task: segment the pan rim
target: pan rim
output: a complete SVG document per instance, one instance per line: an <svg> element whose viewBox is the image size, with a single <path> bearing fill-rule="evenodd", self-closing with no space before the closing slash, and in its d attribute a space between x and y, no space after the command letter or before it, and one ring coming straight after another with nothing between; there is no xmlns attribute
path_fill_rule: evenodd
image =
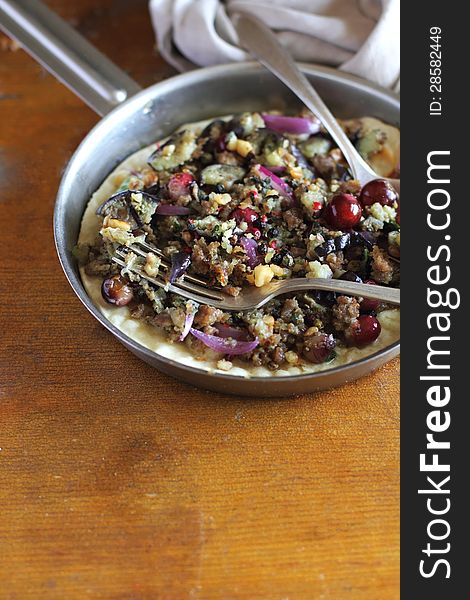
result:
<svg viewBox="0 0 470 600"><path fill-rule="evenodd" d="M367 367L368 363L373 363L380 358L386 362L399 354L400 340L362 358L333 368L315 372L294 375L252 376L231 375L183 364L151 350L129 337L114 325L100 312L86 292L77 270L71 264L61 227L67 196L67 185L82 155L87 153L87 148L98 134L103 135L112 125L123 110L127 110L134 105L134 112L149 103L149 95L153 96L156 89L162 93L168 88L188 85L192 82L211 76L224 75L241 72L262 72L266 70L254 60L206 67L174 76L144 89L124 102L98 121L81 142L70 159L63 173L56 197L53 219L53 229L56 251L63 271L73 291L88 311L111 333L130 350L149 359L172 368L181 369L190 374L208 376L219 381L243 383L260 383L270 381L281 383L291 382L314 381L326 375L331 376L344 374L360 366ZM351 82L366 93L371 90L399 104L399 97L396 93L351 74L320 65L298 63L303 72L310 74L320 74L327 79L334 80L340 79Z"/></svg>

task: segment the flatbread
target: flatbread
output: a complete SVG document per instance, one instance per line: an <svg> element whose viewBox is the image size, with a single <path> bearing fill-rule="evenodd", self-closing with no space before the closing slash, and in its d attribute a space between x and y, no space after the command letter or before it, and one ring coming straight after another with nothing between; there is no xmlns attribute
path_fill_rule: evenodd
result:
<svg viewBox="0 0 470 600"><path fill-rule="evenodd" d="M79 268L84 287L94 304L113 325L129 337L155 353L182 364L207 371L228 374L217 367L217 363L223 356L214 352L212 359L201 359L194 356L184 343L170 343L158 329L140 320L132 318L127 307L114 307L105 302L101 294L102 277L86 275L84 267ZM318 372L340 366L358 360L374 353L390 345L399 339L399 309L382 311L378 316L382 329L380 336L374 343L362 349L341 347L336 348L336 358L329 363L317 364L306 363L301 366L291 366L273 372L264 367L255 367L237 359L232 360L233 366L228 373L235 376L246 377L281 377ZM123 161L106 179L90 199L82 219L78 242L93 244L101 226L101 218L96 215L96 209L118 189L131 170L141 168L147 164L147 159L157 146L155 143L133 154ZM183 126L181 129L193 128L199 132L210 120Z"/></svg>

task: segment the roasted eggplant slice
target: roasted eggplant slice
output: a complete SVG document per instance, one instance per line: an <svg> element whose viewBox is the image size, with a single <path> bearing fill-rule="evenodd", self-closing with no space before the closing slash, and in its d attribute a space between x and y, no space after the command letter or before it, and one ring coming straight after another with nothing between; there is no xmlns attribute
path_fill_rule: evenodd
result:
<svg viewBox="0 0 470 600"><path fill-rule="evenodd" d="M331 140L319 135L317 135L309 138L305 141L300 144L300 148L303 154L308 158L312 158L316 155L325 155L329 152L333 145Z"/></svg>
<svg viewBox="0 0 470 600"><path fill-rule="evenodd" d="M112 196L97 208L96 214L104 217L106 216L128 222L133 230L139 228L145 223L149 223L159 203L158 198L143 191L129 190L125 190Z"/></svg>
<svg viewBox="0 0 470 600"><path fill-rule="evenodd" d="M228 190L232 187L234 183L242 179L246 175L246 170L241 167L230 165L215 164L205 167L201 173L201 185L223 185L226 190Z"/></svg>
<svg viewBox="0 0 470 600"><path fill-rule="evenodd" d="M194 152L197 146L195 133L190 130L184 130L171 138L154 152L148 159L148 163L154 170L158 171L173 170L191 159Z"/></svg>

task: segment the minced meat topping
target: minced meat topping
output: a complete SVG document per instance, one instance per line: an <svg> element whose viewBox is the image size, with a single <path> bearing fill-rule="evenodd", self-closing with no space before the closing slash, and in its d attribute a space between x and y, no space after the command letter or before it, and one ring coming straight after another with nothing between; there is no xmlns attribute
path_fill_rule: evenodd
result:
<svg viewBox="0 0 470 600"><path fill-rule="evenodd" d="M172 264L176 281L186 273L203 277L209 286L220 286L229 294L238 295L244 286L262 287L274 280L290 278L337 278L397 287L399 283L400 226L398 196L385 180L372 181L363 188L350 175L340 151L310 113L305 112L297 118L246 112L229 120L215 120L199 133L189 129L176 133L150 155L147 166L130 172L114 195L97 209L103 223L95 245L77 247L77 256L88 274L103 278L102 295L111 304L129 307L132 318L140 319L162 331L170 342L185 344L196 357L205 358L212 352L223 370L230 370L232 356L274 370L304 363L320 363L334 359L336 345L364 346L374 342L380 334L379 312L389 307L376 301L314 290L278 297L259 309L242 312L229 312L196 303L155 286L132 270L136 263L146 275L169 277L161 269L161 258L150 252L144 259L128 251L124 269L110 260L117 247L144 241L159 248ZM353 142L363 141L357 127L346 129Z"/></svg>

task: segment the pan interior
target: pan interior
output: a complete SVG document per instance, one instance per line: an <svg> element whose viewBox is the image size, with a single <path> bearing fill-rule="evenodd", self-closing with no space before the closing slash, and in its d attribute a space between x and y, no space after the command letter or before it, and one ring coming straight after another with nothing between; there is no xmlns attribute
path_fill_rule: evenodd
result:
<svg viewBox="0 0 470 600"><path fill-rule="evenodd" d="M125 157L158 139L166 136L183 123L237 112L275 109L292 111L300 106L299 102L285 86L256 63L242 63L199 70L173 78L143 91L113 111L98 123L81 144L72 158L64 175L59 191L56 205L54 229L58 254L65 272L74 290L90 312L132 350L147 357L148 351L123 334L105 319L92 303L83 287L72 251L77 240L82 214L89 199L105 178ZM327 104L337 116L345 118L372 116L394 125L399 125L399 103L395 95L355 78L324 68L305 67L304 71L315 85ZM397 347L397 343L382 351L379 355ZM321 371L308 377L320 377Z"/></svg>

